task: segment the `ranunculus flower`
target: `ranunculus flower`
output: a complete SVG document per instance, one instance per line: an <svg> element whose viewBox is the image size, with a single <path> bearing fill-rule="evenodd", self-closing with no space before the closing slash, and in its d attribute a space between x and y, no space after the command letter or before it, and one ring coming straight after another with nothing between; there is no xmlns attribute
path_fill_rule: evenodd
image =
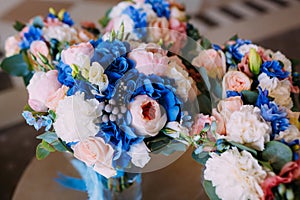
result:
<svg viewBox="0 0 300 200"><path fill-rule="evenodd" d="M65 97L62 101L61 99L56 109L56 120L53 125L55 129L58 136L63 140L67 142L74 142L81 141L86 139L90 136L95 136L101 128L95 123L98 123L98 118L100 115L101 111L99 108L99 102L95 99L84 100L84 93L79 93L79 92L74 95Z"/></svg>
<svg viewBox="0 0 300 200"><path fill-rule="evenodd" d="M223 89L224 93L228 90L240 92L243 90L249 90L251 87L252 80L245 74L243 72L237 71L228 71L223 78Z"/></svg>
<svg viewBox="0 0 300 200"><path fill-rule="evenodd" d="M199 67L203 67L206 69L207 73L210 77L215 78L221 79L223 76L226 70L226 62L224 54L222 51L217 51L213 49L207 49L209 50L205 50L201 51L197 57L193 59L192 64L195 66Z"/></svg>
<svg viewBox="0 0 300 200"><path fill-rule="evenodd" d="M59 101L63 99L64 99L69 88L67 86L63 85L63 86L56 91L56 92L49 96L47 100L45 105L51 110L55 111L57 106L58 106Z"/></svg>
<svg viewBox="0 0 300 200"><path fill-rule="evenodd" d="M264 144L269 141L269 137L270 129L269 125L262 119L259 108L248 105L243 105L240 110L232 113L230 117L226 123L226 134L225 139L239 143L253 148L260 151L264 150Z"/></svg>
<svg viewBox="0 0 300 200"><path fill-rule="evenodd" d="M130 152L129 150L128 154L131 158L131 162L136 166L142 168L149 162L151 158L150 157L148 152L150 152L150 151L147 147L144 142L140 142L140 143L132 145L130 148Z"/></svg>
<svg viewBox="0 0 300 200"><path fill-rule="evenodd" d="M94 53L94 49L92 45L88 42L86 43L81 43L77 45L70 46L70 47L62 51L61 55L62 61L66 64L70 65L75 64L79 69L82 73L82 75L86 78L88 78L88 73L90 65L90 60L92 57Z"/></svg>
<svg viewBox="0 0 300 200"><path fill-rule="evenodd" d="M58 74L57 70L53 70L46 72L36 72L33 76L27 88L29 94L29 98L28 103L32 109L38 112L46 112L47 110L47 106L45 105L49 97L55 93L61 86L57 79L58 75Z"/></svg>
<svg viewBox="0 0 300 200"><path fill-rule="evenodd" d="M239 111L243 104L243 102L240 96L233 96L235 97L231 97L221 100L218 104L218 110L220 113L224 118L226 122L228 121L232 113L236 112L234 111Z"/></svg>
<svg viewBox="0 0 300 200"><path fill-rule="evenodd" d="M113 148L108 144L106 144L102 138L98 137L90 137L80 142L79 142L73 147L74 151L74 157L82 161L87 165L92 167L95 171L104 176L107 178L109 178L115 175L116 175L116 170L113 168L112 163L114 152Z"/></svg>
<svg viewBox="0 0 300 200"><path fill-rule="evenodd" d="M8 37L5 42L5 53L6 57L9 57L19 53L20 50L19 43L21 41L19 37L17 36L10 36L12 37Z"/></svg>
<svg viewBox="0 0 300 200"><path fill-rule="evenodd" d="M108 84L109 83L108 78L106 74L104 74L104 70L102 66L98 63L97 62L93 62L91 68L90 66L89 75L89 81L93 84L97 85L99 90L102 91L103 91L107 88Z"/></svg>
<svg viewBox="0 0 300 200"><path fill-rule="evenodd" d="M44 41L38 40L34 41L33 41L30 46L30 53L32 53L36 58L38 63L43 66L44 64L43 60L41 59L39 54L43 55L45 58L50 59L49 49L47 45Z"/></svg>
<svg viewBox="0 0 300 200"><path fill-rule="evenodd" d="M146 95L140 95L135 97L133 101L129 105L129 110L132 116L132 120L131 125L136 130L136 134L142 136L154 136L158 134L160 130L164 127L167 121L167 117L163 110L161 110L162 108L158 103L158 102L152 99Z"/></svg>
<svg viewBox="0 0 300 200"><path fill-rule="evenodd" d="M206 168L204 172L204 179L207 180L212 181L212 185L216 188L216 193L220 199L225 200L239 199L240 200L247 200L249 199L254 200L261 199L264 194L262 189L260 185L266 177L266 173L259 164L258 162L249 152L245 151L239 152L237 148L233 148L221 154L212 153L210 154L211 158L208 159L205 166Z"/></svg>

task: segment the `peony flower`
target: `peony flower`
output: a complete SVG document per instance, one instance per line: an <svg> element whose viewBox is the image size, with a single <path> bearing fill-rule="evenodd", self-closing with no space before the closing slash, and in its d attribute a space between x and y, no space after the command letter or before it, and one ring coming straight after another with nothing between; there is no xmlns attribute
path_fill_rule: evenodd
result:
<svg viewBox="0 0 300 200"><path fill-rule="evenodd" d="M223 117L226 123L230 118L231 114L235 112L235 111L239 111L243 104L243 102L240 96L234 96L221 100L218 104L218 110Z"/></svg>
<svg viewBox="0 0 300 200"><path fill-rule="evenodd" d="M12 56L19 53L20 51L19 42L22 40L17 36L10 36L12 37L8 37L5 42L5 56L8 57Z"/></svg>
<svg viewBox="0 0 300 200"><path fill-rule="evenodd" d="M38 112L46 112L47 110L46 102L61 86L57 79L58 78L58 74L57 70L52 70L45 73L46 72L36 72L33 76L27 88L29 94L29 98L28 103L32 109Z"/></svg>
<svg viewBox="0 0 300 200"><path fill-rule="evenodd" d="M258 77L259 85L263 90L266 89L269 91L269 96L274 98L275 103L281 106L285 107L289 109L292 108L293 104L291 97L290 98L291 85L290 81L288 79L280 80L279 79L275 77L271 78L266 74L265 73L261 73Z"/></svg>
<svg viewBox="0 0 300 200"><path fill-rule="evenodd" d="M98 63L97 62L93 62L91 68L90 66L89 77L89 81L93 84L97 85L99 90L102 91L104 91L107 87L109 83L108 78L106 74L104 74L104 70L102 66Z"/></svg>
<svg viewBox="0 0 300 200"><path fill-rule="evenodd" d="M193 59L192 64L195 66L199 67L203 67L205 68L207 73L210 77L215 78L221 79L226 71L226 62L224 53L221 51L217 51L213 49L207 49L209 50L204 50L200 52L198 56Z"/></svg>
<svg viewBox="0 0 300 200"><path fill-rule="evenodd" d="M60 100L65 99L63 98L67 95L66 94L69 89L67 86L63 85L63 86L56 91L56 92L49 96L47 100L45 105L51 110L56 111L56 109Z"/></svg>
<svg viewBox="0 0 300 200"><path fill-rule="evenodd" d="M166 113L163 113L164 110L161 110L161 106L157 102L146 95L139 95L134 98L134 101L129 104L129 110L131 114L132 118L131 126L136 129L136 134L140 136L154 136L158 134L160 130L164 127L167 121L167 118Z"/></svg>
<svg viewBox="0 0 300 200"><path fill-rule="evenodd" d="M220 199L225 200L239 199L240 200L256 200L262 198L264 194L262 189L260 185L266 177L266 173L258 163L258 162L249 152L245 151L239 152L236 147L232 149L228 150L220 155L213 153L210 154L211 156L206 163L206 168L204 172L204 179L212 182L212 185L216 187L216 193Z"/></svg>
<svg viewBox="0 0 300 200"><path fill-rule="evenodd" d="M224 93L228 90L240 92L244 90L249 90L251 87L252 81L247 75L242 72L238 71L228 71L223 78L223 89Z"/></svg>
<svg viewBox="0 0 300 200"><path fill-rule="evenodd" d="M112 163L114 152L113 148L108 144L106 144L102 138L98 137L89 137L84 140L79 142L73 147L74 153L74 157L82 161L87 165L92 167L94 170L107 178L109 178L115 175L116 175L116 170L113 168Z"/></svg>
<svg viewBox="0 0 300 200"><path fill-rule="evenodd" d="M81 141L86 139L90 136L95 136L98 132L100 128L97 126L98 118L100 115L99 103L96 99L84 100L84 93L79 93L79 92L74 95L66 97L60 101L56 109L56 120L54 124L53 124L57 134L61 139L67 142L74 142Z"/></svg>
<svg viewBox="0 0 300 200"><path fill-rule="evenodd" d="M244 144L257 150L262 151L264 148L264 143L269 141L270 136L269 135L270 131L270 127L267 123L263 121L262 117L261 117L259 108L248 105L243 105L240 110L232 113L230 117L226 123L226 134L225 138L230 141L233 141L239 143Z"/></svg>
<svg viewBox="0 0 300 200"><path fill-rule="evenodd" d="M47 45L44 41L38 40L34 41L33 41L30 46L30 53L34 55L36 57L37 61L40 65L44 65L45 64L41 58L40 59L40 54L49 59L50 57L49 50Z"/></svg>
<svg viewBox="0 0 300 200"><path fill-rule="evenodd" d="M140 142L140 143L135 144L130 147L130 152L129 150L128 154L131 158L131 162L136 166L142 168L150 161L151 157L150 157L148 152L150 152L150 151L147 147L144 142Z"/></svg>
<svg viewBox="0 0 300 200"><path fill-rule="evenodd" d="M70 47L62 51L61 56L62 61L66 64L71 65L75 64L79 69L82 73L82 75L86 78L88 78L88 73L90 65L90 60L94 54L94 49L92 45L88 42L86 43L81 43L77 45L70 46Z"/></svg>
<svg viewBox="0 0 300 200"><path fill-rule="evenodd" d="M45 40L50 41L51 39L55 39L59 41L60 42L69 42L74 43L79 42L76 29L73 28L65 24L61 24L63 25L45 26L43 29L43 38L44 36Z"/></svg>

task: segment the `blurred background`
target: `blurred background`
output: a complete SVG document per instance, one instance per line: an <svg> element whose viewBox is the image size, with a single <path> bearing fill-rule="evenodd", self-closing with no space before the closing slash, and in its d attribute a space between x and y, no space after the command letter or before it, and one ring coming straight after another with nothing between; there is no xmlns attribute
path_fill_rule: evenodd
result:
<svg viewBox="0 0 300 200"><path fill-rule="evenodd" d="M275 50L279 50L289 58L300 59L300 0L184 0L189 15L191 16L192 22L200 31L200 33L215 43L221 44L233 35L237 33L240 37L249 39L265 47ZM37 141L35 138L36 134L34 129L25 125L24 121L21 116L22 109L26 103L27 95L21 79L10 77L5 73L0 71L0 181L0 199L11 199L15 188L27 166L34 160L35 148ZM3 52L5 39L9 36L15 34L12 25L15 20L25 22L33 16L47 13L50 6L57 10L64 8L70 12L71 16L77 24L83 19L95 22L104 15L105 11L120 1L116 0L54 0L50 1L44 0L0 0L0 61L5 53Z"/></svg>

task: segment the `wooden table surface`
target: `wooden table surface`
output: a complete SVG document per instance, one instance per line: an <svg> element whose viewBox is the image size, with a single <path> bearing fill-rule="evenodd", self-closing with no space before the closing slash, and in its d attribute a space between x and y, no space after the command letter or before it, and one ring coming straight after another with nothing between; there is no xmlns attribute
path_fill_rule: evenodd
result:
<svg viewBox="0 0 300 200"><path fill-rule="evenodd" d="M162 199L166 200L170 199L175 200L206 200L208 199L203 190L201 183L201 176L202 170L201 165L195 162L191 157L192 150L190 149L182 155L180 158L170 165L154 172L144 173L142 176L143 200L158 200ZM62 187L53 180L57 177L57 173L61 172L66 175L77 177L80 176L62 153L54 153L44 160L38 161L35 159L32 160L23 174L14 193L13 200L75 200L87 199L87 195L84 193L67 189Z"/></svg>

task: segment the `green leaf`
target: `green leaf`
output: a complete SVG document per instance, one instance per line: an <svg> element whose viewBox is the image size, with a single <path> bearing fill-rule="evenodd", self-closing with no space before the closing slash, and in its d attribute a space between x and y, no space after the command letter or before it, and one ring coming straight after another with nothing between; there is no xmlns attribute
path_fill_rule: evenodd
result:
<svg viewBox="0 0 300 200"><path fill-rule="evenodd" d="M30 71L27 75L23 76L23 80L26 87L30 82L31 78L32 78L34 73Z"/></svg>
<svg viewBox="0 0 300 200"><path fill-rule="evenodd" d="M205 165L206 161L210 158L209 152L203 151L202 151L199 153L194 153L197 151L195 150L192 154L192 158L194 159L199 163L203 165Z"/></svg>
<svg viewBox="0 0 300 200"><path fill-rule="evenodd" d="M230 41L237 41L235 40L239 39L238 35L236 34L232 36L229 40Z"/></svg>
<svg viewBox="0 0 300 200"><path fill-rule="evenodd" d="M186 145L180 142L176 142L178 141L174 142L173 142L154 152L153 153L157 154L161 154L167 156L168 156L174 153L175 152L181 152L179 151L183 152L186 151L187 147Z"/></svg>
<svg viewBox="0 0 300 200"><path fill-rule="evenodd" d="M37 139L41 139L46 141L46 142L51 144L52 143L58 140L58 137L55 132L46 132L36 137Z"/></svg>
<svg viewBox="0 0 300 200"><path fill-rule="evenodd" d="M19 21L16 21L14 25L13 26L15 30L19 32L22 31L22 30L26 25L23 23Z"/></svg>
<svg viewBox="0 0 300 200"><path fill-rule="evenodd" d="M250 152L252 155L257 156L257 152L256 150L241 144L236 142L231 141L227 141L227 142L241 150L244 150Z"/></svg>
<svg viewBox="0 0 300 200"><path fill-rule="evenodd" d="M275 172L279 172L285 164L291 161L292 161L293 153L289 146L277 141L271 141L266 144L265 147L264 151L262 153L262 159L270 163Z"/></svg>
<svg viewBox="0 0 300 200"><path fill-rule="evenodd" d="M256 102L258 97L258 93L253 91L248 90L244 90L240 93L242 93L244 100L244 104L248 104L255 105Z"/></svg>
<svg viewBox="0 0 300 200"><path fill-rule="evenodd" d="M113 8L109 9L106 13L105 16L98 21L99 22L101 26L105 28L108 24L110 20L109 15L112 9Z"/></svg>
<svg viewBox="0 0 300 200"><path fill-rule="evenodd" d="M200 43L201 46L205 49L210 49L212 46L212 42L211 44L210 40L206 39L208 38L202 37L202 39Z"/></svg>
<svg viewBox="0 0 300 200"><path fill-rule="evenodd" d="M56 119L56 114L53 110L49 110L48 112L50 116L53 120L54 122Z"/></svg>
<svg viewBox="0 0 300 200"><path fill-rule="evenodd" d="M39 160L41 160L47 157L50 153L49 151L48 151L44 148L43 147L42 143L41 143L37 146L36 151L36 158Z"/></svg>
<svg viewBox="0 0 300 200"><path fill-rule="evenodd" d="M55 150L53 146L48 143L44 140L42 140L42 144L41 142L43 148L48 151L51 152L55 152Z"/></svg>
<svg viewBox="0 0 300 200"><path fill-rule="evenodd" d="M147 138L144 140L146 145L149 149L152 152L157 151L163 148L169 144L170 144L170 142L174 139L166 135L161 132L156 136L154 137Z"/></svg>
<svg viewBox="0 0 300 200"><path fill-rule="evenodd" d="M21 53L20 54L14 55L10 57L5 58L2 62L1 64L1 68L8 73L14 76L26 76L28 75L30 71L28 70L28 66L26 62L24 61L23 56Z"/></svg>
<svg viewBox="0 0 300 200"><path fill-rule="evenodd" d="M205 180L204 179L203 184L204 189L210 200L220 200L220 199L217 195L215 189L215 187L213 186L211 181ZM226 181L225 179L224 181Z"/></svg>

